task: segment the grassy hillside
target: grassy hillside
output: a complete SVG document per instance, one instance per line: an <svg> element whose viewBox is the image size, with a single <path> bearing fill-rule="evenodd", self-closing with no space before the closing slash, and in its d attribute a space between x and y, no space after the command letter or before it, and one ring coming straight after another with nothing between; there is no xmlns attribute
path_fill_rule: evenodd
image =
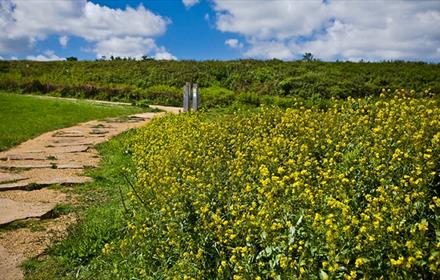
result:
<svg viewBox="0 0 440 280"><path fill-rule="evenodd" d="M69 126L81 122L96 119L126 115L143 111L139 108L130 106L117 106L101 105L84 102L60 100L54 99L44 99L32 96L24 96L0 92L0 151L11 147L21 142L47 131Z"/></svg>
<svg viewBox="0 0 440 280"><path fill-rule="evenodd" d="M79 97L108 100L117 100L132 101L145 99L150 102L172 105L179 105L181 101L181 89L186 81L198 83L202 88L202 101L205 106L229 105L235 101L254 104L269 103L279 103L287 107L290 102L275 100L264 96L283 98L297 97L298 98L359 97L378 94L382 88L409 88L420 91L430 88L432 93L436 94L440 93L440 65L434 64L395 62L379 63L321 62L314 61L310 62L297 61L293 62L284 62L277 60L262 61L250 60L228 61L206 61L202 62L188 61L120 61L48 62L12 61L0 61L0 89L16 90L29 93L49 93L54 95Z"/></svg>

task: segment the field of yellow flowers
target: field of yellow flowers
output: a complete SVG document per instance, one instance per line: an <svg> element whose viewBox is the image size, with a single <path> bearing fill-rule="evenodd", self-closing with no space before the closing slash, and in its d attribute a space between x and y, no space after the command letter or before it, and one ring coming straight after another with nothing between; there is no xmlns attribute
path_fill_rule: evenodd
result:
<svg viewBox="0 0 440 280"><path fill-rule="evenodd" d="M440 112L439 99L426 94L418 96L412 91L401 90L394 92L383 91L380 97L337 101L327 110L300 107L289 109L264 108L254 113L237 115L217 120L208 120L201 114L184 114L155 120L139 132L131 145L135 166L130 172L135 179L129 207L131 214L126 238L105 246L103 252L117 251L127 260L115 265L115 274L128 270L138 277L189 279L282 279L291 278L314 279L351 279L384 277L389 278L437 278L440 270Z"/></svg>

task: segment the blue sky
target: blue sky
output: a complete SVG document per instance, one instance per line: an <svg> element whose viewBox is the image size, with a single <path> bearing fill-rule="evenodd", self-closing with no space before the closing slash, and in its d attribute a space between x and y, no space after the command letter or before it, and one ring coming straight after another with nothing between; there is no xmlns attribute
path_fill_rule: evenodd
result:
<svg viewBox="0 0 440 280"><path fill-rule="evenodd" d="M129 5L137 6L142 3L156 13L160 14L172 20L172 22L168 27L166 35L160 37L156 40L159 45L163 45L174 55L180 59L195 59L199 60L214 59L232 59L240 57L240 53L236 50L229 48L225 45L225 41L232 36L216 30L214 23L211 19L215 18L215 15L210 8L210 3L203 1L189 8L185 7L182 1L176 0L154 0L152 1L127 1ZM112 1L107 4L120 5L120 1ZM102 3L108 1L100 1Z"/></svg>
<svg viewBox="0 0 440 280"><path fill-rule="evenodd" d="M241 57L239 50L229 48L224 42L232 36L227 33L219 32L212 21L215 15L210 8L208 1L203 1L196 5L189 8L185 7L182 1L176 0L157 0L143 1L139 0L123 1L109 1L101 0L92 2L115 9L124 9L128 6L136 8L140 5L144 5L148 9L155 13L167 18L171 21L164 36L160 36L155 39L158 45L165 46L168 51L180 59L194 59L198 60L217 59L236 59ZM88 43L79 37L73 37L69 38L69 48L63 48L59 43L58 36L54 35L47 39L39 42L36 49L36 53L42 53L47 50L52 50L59 56L63 57L74 56L84 59L96 59L95 53L81 51L81 49L87 49Z"/></svg>
<svg viewBox="0 0 440 280"><path fill-rule="evenodd" d="M157 59L194 59L198 60L217 59L224 60L246 58L268 59L275 58L286 60L300 59L304 52L312 52L316 57L326 61L341 60L420 60L434 62L440 62L440 1L349 1L249 0L133 0L127 1L89 0L0 0L0 59L60 60L70 56L93 60L102 56L128 56L138 58L144 55Z"/></svg>

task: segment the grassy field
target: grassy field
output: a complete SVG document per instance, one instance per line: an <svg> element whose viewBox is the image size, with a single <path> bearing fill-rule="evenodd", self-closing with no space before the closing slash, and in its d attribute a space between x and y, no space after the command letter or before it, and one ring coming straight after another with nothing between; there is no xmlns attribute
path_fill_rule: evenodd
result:
<svg viewBox="0 0 440 280"><path fill-rule="evenodd" d="M90 103L82 101L74 101L42 98L31 96L25 96L4 92L0 92L0 151L7 149L24 141L45 132L73 125L80 122L96 119L126 115L141 112L142 109L131 106L124 106L102 105Z"/></svg>

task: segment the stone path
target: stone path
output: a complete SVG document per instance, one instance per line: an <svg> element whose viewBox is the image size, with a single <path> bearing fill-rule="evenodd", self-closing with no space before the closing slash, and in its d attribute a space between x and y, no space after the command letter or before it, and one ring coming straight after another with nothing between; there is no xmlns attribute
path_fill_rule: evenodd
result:
<svg viewBox="0 0 440 280"><path fill-rule="evenodd" d="M21 144L7 151L0 152L0 228L14 221L36 218L44 218L49 216L59 202L69 202L65 193L43 187L56 184L63 185L71 185L89 182L93 180L83 174L84 168L97 166L100 160L99 155L94 146L108 140L112 137L127 130L140 127L153 118L164 113L142 113L123 118L119 118L91 121L71 127L49 132ZM41 254L54 238L53 232L60 236L75 218L67 216L48 222L45 230L34 232L25 228L0 232L0 279L21 279L23 276L19 267L20 263L27 258ZM176 113L180 112L181 108L171 107L153 106L161 110Z"/></svg>

